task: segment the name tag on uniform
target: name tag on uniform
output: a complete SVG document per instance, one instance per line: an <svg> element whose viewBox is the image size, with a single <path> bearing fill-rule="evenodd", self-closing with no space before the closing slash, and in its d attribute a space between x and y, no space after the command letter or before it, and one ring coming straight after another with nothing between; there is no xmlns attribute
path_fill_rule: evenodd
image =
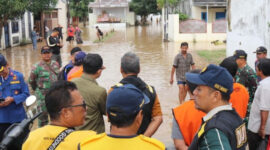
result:
<svg viewBox="0 0 270 150"><path fill-rule="evenodd" d="M21 82L19 81L11 81L10 84L19 84Z"/></svg>
<svg viewBox="0 0 270 150"><path fill-rule="evenodd" d="M239 148L244 144L246 143L247 139L246 131L246 127L245 124L243 124L235 130L236 137L237 141L237 148Z"/></svg>

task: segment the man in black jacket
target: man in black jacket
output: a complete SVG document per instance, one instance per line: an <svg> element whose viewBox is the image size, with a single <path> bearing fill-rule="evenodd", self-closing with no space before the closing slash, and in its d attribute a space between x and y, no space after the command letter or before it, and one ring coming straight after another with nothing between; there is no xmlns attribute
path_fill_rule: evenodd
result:
<svg viewBox="0 0 270 150"><path fill-rule="evenodd" d="M60 53L60 49L63 45L60 42L59 37L58 39L59 32L56 28L54 29L53 30L51 34L47 39L47 44L52 50L52 54L53 54L51 59L54 60L59 63L60 69L62 65L62 61Z"/></svg>

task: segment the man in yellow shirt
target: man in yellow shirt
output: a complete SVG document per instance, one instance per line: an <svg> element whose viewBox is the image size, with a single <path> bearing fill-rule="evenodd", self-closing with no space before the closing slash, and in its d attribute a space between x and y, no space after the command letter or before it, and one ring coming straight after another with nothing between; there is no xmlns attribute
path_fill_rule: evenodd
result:
<svg viewBox="0 0 270 150"><path fill-rule="evenodd" d="M74 131L74 127L81 125L84 123L86 112L86 105L75 84L71 82L61 80L54 83L47 93L45 97L45 101L48 112L51 120L50 124L43 127L35 130L31 132L28 138L23 145L22 150L45 150L49 149L50 150L73 150L77 149L78 143L83 139L90 136L96 133L93 131Z"/></svg>
<svg viewBox="0 0 270 150"><path fill-rule="evenodd" d="M147 137L143 135L136 135L137 132L142 122L143 117L142 108L150 101L148 97L140 90L131 84L126 84L122 86L115 87L113 91L109 94L107 99L106 110L108 118L111 124L111 133L107 134L105 133L90 137L84 140L79 144L78 149L83 150L91 150L89 149L98 150L144 150L165 150L165 146L159 141L155 139Z"/></svg>

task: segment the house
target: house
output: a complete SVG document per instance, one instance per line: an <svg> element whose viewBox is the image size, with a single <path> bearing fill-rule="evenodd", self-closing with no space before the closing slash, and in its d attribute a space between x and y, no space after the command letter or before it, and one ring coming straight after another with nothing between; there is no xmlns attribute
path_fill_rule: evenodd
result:
<svg viewBox="0 0 270 150"><path fill-rule="evenodd" d="M51 11L42 13L41 18L41 20L35 20L34 22L34 17L32 13L28 11L26 11L22 17L18 19L10 20L8 22L3 28L2 30L2 34L0 44L0 50L5 49L9 47L18 46L21 42L31 41L31 32L34 26L36 26L38 31L39 32L40 32L42 36L44 35L44 31L45 25L49 25L48 26L51 30L59 24L63 25L63 30L62 28L63 33L66 33L67 27L67 6L66 2L62 0L58 0L58 2L55 8Z"/></svg>
<svg viewBox="0 0 270 150"><path fill-rule="evenodd" d="M169 15L167 19L167 23L168 30L167 28L168 36L169 40L174 41L204 41L209 42L218 40L221 41L226 41L226 28L227 30L226 14L227 0L182 0L177 7L178 10L183 13L188 15L189 19L184 21L179 21L179 16L173 15ZM163 15L163 18L166 20L164 17L167 15ZM169 29L173 27L175 29Z"/></svg>
<svg viewBox="0 0 270 150"><path fill-rule="evenodd" d="M5 48L16 46L20 44L21 42L30 41L31 39L31 33L33 26L33 16L31 12L26 11L22 17L17 19L11 20L9 20L7 24L3 27L2 32L2 34L0 44L0 50L7 49Z"/></svg>
<svg viewBox="0 0 270 150"><path fill-rule="evenodd" d="M67 30L68 23L67 14L67 2L62 0L58 0L58 1L55 8L49 11L44 11L41 13L41 17L40 20L35 20L35 26L37 26L37 30L43 34L40 35L44 36L45 34L45 26L46 26L51 30L58 26L59 23L63 28L62 29L63 34L65 34Z"/></svg>
<svg viewBox="0 0 270 150"><path fill-rule="evenodd" d="M90 27L96 26L94 25L97 24L102 27L110 27L114 26L114 28L120 27L126 27L126 24L134 25L135 23L135 14L131 12L129 12L129 8L128 1L126 0L96 0L95 2L91 2L89 5L89 8L91 8L93 12L89 14L89 23Z"/></svg>
<svg viewBox="0 0 270 150"><path fill-rule="evenodd" d="M268 50L268 57L269 59L270 41L270 4L269 0L262 0L258 1L250 0L228 0L228 21L227 44L227 56L231 56L236 49L241 49L246 51L248 55L247 60L249 65L254 68L254 63L256 59L256 55L253 52L260 46L265 46Z"/></svg>

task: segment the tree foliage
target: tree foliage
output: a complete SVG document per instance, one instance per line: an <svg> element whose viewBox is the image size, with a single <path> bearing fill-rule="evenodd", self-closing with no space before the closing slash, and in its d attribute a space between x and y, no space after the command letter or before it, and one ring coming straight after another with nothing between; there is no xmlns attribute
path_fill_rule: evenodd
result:
<svg viewBox="0 0 270 150"><path fill-rule="evenodd" d="M6 24L9 19L12 20L18 18L20 18L25 12L26 11L30 11L34 13L39 13L43 10L51 8L55 6L57 2L57 0L0 0L0 39L1 41L2 30L1 30L4 25Z"/></svg>
<svg viewBox="0 0 270 150"><path fill-rule="evenodd" d="M168 5L173 8L177 6L178 3L182 1L183 0L167 0ZM159 8L163 8L165 6L166 2L166 0L157 0L157 4Z"/></svg>
<svg viewBox="0 0 270 150"><path fill-rule="evenodd" d="M70 0L69 9L70 7L70 12L72 17L78 17L83 18L88 16L88 5L89 3L95 1L93 0Z"/></svg>
<svg viewBox="0 0 270 150"><path fill-rule="evenodd" d="M157 1L155 0L132 0L131 4L130 2L130 7L131 11L133 11L138 15L139 15L143 18L145 18L150 14L152 13L155 14L159 12L160 12L157 6Z"/></svg>
<svg viewBox="0 0 270 150"><path fill-rule="evenodd" d="M69 7L70 11L70 15L73 17L78 17L83 20L84 20L84 25L85 23L85 22L88 16L88 5L89 3L95 1L93 0L70 0Z"/></svg>

